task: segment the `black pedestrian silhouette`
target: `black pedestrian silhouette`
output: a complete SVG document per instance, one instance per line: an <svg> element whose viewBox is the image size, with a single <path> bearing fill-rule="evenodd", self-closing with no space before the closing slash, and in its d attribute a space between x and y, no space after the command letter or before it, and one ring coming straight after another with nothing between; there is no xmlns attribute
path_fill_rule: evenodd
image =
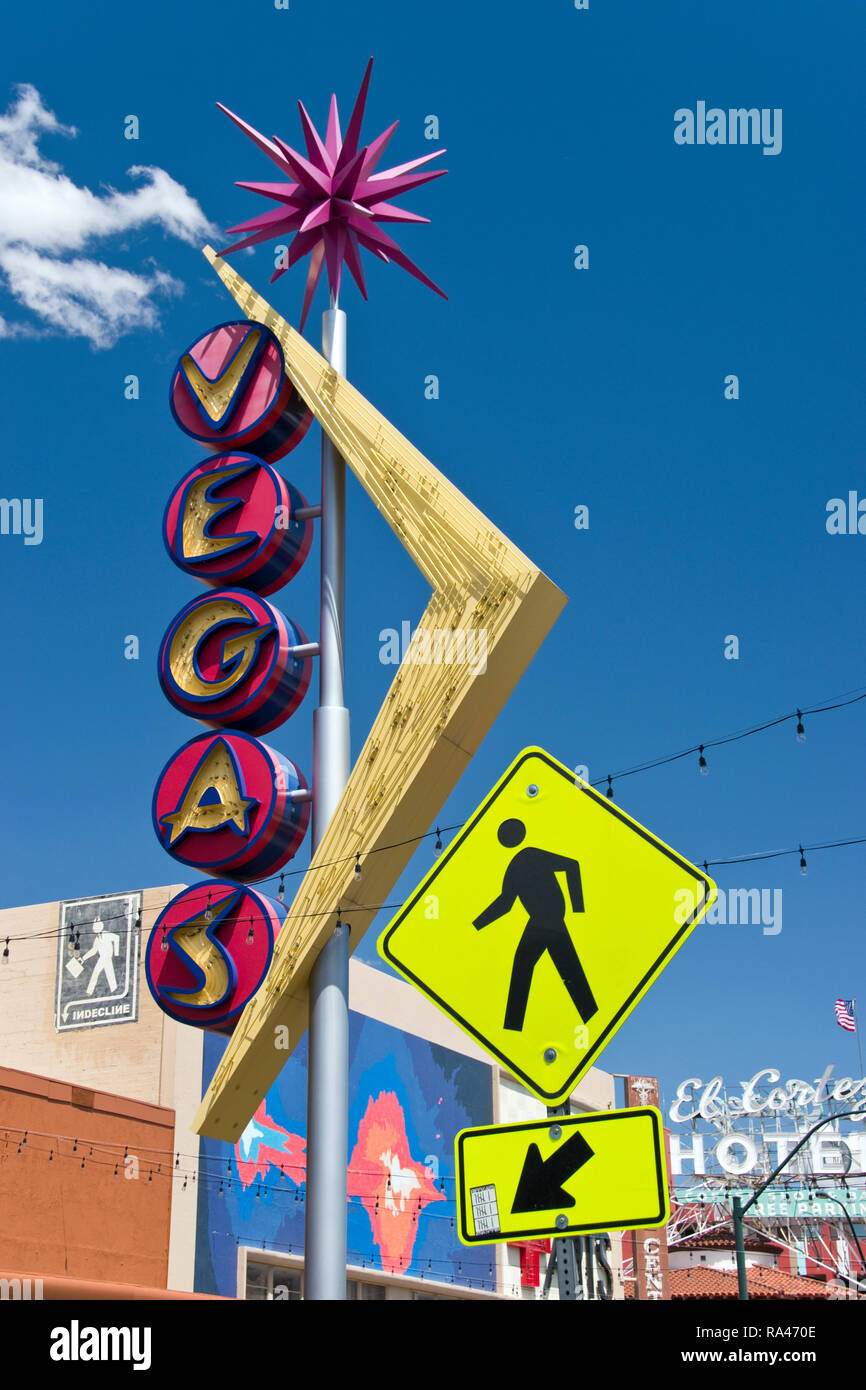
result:
<svg viewBox="0 0 866 1390"><path fill-rule="evenodd" d="M513 857L505 872L501 895L472 922L478 931L507 914L518 898L530 916L515 953L503 1027L512 1031L522 1031L534 969L547 950L584 1024L597 1012L597 1006L564 920L565 902L555 874L564 870L573 912L585 911L579 864L570 858L537 848L525 847ZM497 837L505 848L515 848L525 837L526 829L522 821L510 818L500 825Z"/></svg>

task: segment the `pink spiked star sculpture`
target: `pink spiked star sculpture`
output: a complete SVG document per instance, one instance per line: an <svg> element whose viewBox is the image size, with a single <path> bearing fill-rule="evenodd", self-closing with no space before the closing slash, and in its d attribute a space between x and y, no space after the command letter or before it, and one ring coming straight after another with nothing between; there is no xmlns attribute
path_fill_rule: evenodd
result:
<svg viewBox="0 0 866 1390"><path fill-rule="evenodd" d="M366 300L367 294L360 253L362 246L385 262L393 261L443 297L448 298L400 249L377 223L418 223L430 220L396 206L387 200L443 175L447 170L413 172L445 152L441 149L392 169L374 171L399 122L395 122L372 142L361 148L360 136L373 62L370 58L346 132L342 137L336 96L332 96L325 140L321 139L302 103L298 103L308 155L307 159L276 136L270 141L220 103L216 104L293 181L284 183L238 182L238 186L260 194L280 204L276 209L229 229L230 233L245 233L243 239L226 248L223 255L294 232L285 266L281 265L271 278L271 283L307 254L311 255L300 324L302 330L324 265L335 302L339 294L344 262Z"/></svg>

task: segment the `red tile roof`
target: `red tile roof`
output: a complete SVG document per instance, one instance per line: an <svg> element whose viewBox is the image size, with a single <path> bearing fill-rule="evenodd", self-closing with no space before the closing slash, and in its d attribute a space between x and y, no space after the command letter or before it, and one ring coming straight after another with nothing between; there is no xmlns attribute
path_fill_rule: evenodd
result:
<svg viewBox="0 0 866 1390"><path fill-rule="evenodd" d="M750 1299L827 1299L836 1286L817 1280L804 1278L764 1266L749 1265L747 1269L747 1282ZM702 1267L695 1267L688 1269L671 1270L670 1285L672 1299L736 1299L738 1295L738 1282L736 1272Z"/></svg>
<svg viewBox="0 0 866 1390"><path fill-rule="evenodd" d="M668 1245L671 1251L712 1249L728 1249L733 1251L735 1244L733 1236L730 1231L718 1231L710 1233L686 1236ZM744 1238L745 1249L768 1252L778 1254L781 1248L778 1242L769 1237L762 1237L746 1234Z"/></svg>

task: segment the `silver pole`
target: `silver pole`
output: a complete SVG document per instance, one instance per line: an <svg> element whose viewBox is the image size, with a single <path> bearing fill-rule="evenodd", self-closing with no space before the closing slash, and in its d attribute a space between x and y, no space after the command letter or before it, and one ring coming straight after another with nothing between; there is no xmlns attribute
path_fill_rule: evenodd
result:
<svg viewBox="0 0 866 1390"><path fill-rule="evenodd" d="M559 1296L560 1301L574 1301L584 1297L582 1282L582 1273L577 1256L579 1238L567 1237L553 1239L553 1257L555 1261ZM568 1100L560 1106L547 1108L548 1117L552 1118L570 1115Z"/></svg>
<svg viewBox="0 0 866 1390"><path fill-rule="evenodd" d="M348 987L349 929L345 924L337 929L322 949L311 972L309 998L306 1215L305 1236L305 1299L345 1301L347 1245L348 1065ZM312 848L316 849L332 817L350 773L349 713L344 704L345 492L345 464L325 432L322 437L320 671L320 703L314 714ZM341 376L346 376L346 315L332 304L323 315L323 354Z"/></svg>

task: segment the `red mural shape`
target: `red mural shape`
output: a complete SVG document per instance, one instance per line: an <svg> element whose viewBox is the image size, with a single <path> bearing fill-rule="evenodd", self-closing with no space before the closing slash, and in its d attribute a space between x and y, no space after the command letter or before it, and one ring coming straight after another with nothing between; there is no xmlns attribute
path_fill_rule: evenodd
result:
<svg viewBox="0 0 866 1390"><path fill-rule="evenodd" d="M306 1140L301 1136L277 1124L267 1113L267 1099L259 1104L251 1121L234 1147L236 1165L242 1188L250 1187L257 1178L266 1178L269 1167L274 1167L295 1185L299 1186L306 1181Z"/></svg>
<svg viewBox="0 0 866 1390"><path fill-rule="evenodd" d="M359 1127L358 1137L349 1163L349 1195L359 1197L370 1218L374 1239L380 1250L383 1271L401 1274L411 1263L420 1214L428 1204L445 1200L445 1195L436 1187L431 1169L411 1158L403 1109L394 1093L384 1092L375 1100L371 1097Z"/></svg>

